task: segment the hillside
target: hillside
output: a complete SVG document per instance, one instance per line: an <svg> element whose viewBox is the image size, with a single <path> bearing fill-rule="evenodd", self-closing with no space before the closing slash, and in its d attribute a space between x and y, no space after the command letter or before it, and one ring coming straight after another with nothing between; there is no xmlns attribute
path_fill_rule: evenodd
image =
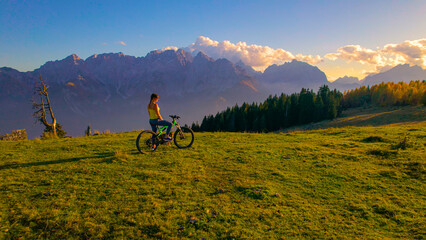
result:
<svg viewBox="0 0 426 240"><path fill-rule="evenodd" d="M392 124L401 125L426 121L426 106L406 106L404 107L384 107L352 108L342 112L340 117L333 120L328 120L315 123L292 127L282 130L284 132L288 132L309 130L318 129L335 128L349 126L380 126Z"/></svg>
<svg viewBox="0 0 426 240"><path fill-rule="evenodd" d="M196 141L191 149L179 150L174 146L161 146L154 155L139 155L134 145L137 132L41 141L0 142L0 239L35 238L57 239L76 238L104 238L225 239L264 239L293 238L350 239L423 238L426 233L422 226L426 219L424 214L426 121L416 123L375 127L347 127L289 133L196 133ZM408 140L402 141L407 134Z"/></svg>

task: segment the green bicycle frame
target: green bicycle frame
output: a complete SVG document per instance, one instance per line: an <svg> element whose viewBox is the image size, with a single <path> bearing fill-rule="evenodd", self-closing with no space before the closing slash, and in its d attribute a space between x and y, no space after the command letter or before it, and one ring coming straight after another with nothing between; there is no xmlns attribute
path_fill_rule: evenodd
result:
<svg viewBox="0 0 426 240"><path fill-rule="evenodd" d="M165 134L165 129L166 131L167 126L164 126L160 128L159 127L157 137L162 135ZM175 121L173 118L173 124L172 122L171 131L177 124L176 119Z"/></svg>

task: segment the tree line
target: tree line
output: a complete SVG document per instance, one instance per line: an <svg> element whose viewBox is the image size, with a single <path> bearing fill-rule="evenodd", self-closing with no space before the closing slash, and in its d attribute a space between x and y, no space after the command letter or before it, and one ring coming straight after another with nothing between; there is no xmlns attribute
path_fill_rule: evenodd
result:
<svg viewBox="0 0 426 240"><path fill-rule="evenodd" d="M214 115L205 116L201 124L193 123L191 128L195 131L243 131L262 132L279 130L280 129L302 124L336 118L340 113L342 109L340 103L344 94L336 90L330 90L328 86L323 85L316 94L313 90L306 89L302 89L300 93L295 93L290 95L282 94L279 96L270 96L262 103L254 103L250 104L244 103L240 106L236 105Z"/></svg>
<svg viewBox="0 0 426 240"><path fill-rule="evenodd" d="M382 106L426 105L426 81L412 81L409 83L401 82L397 83L391 82L371 86L364 86L342 93L337 90L330 90L327 85L321 86L317 93L307 89L302 89L300 93L295 93L290 95L282 94L279 96L270 96L262 103L254 103L250 104L244 103L240 106L236 105L214 115L205 116L200 124L197 122L191 126L194 131L237 131L262 132L275 131L283 128L320 121L328 119L333 119L339 116L343 109L373 105Z"/></svg>
<svg viewBox="0 0 426 240"><path fill-rule="evenodd" d="M392 82L383 83L369 87L370 86L364 86L344 92L342 103L342 107L349 108L358 107L368 105L373 105L385 107L386 106L395 106L418 105L426 105L426 81L410 81L409 83L401 82L396 83Z"/></svg>

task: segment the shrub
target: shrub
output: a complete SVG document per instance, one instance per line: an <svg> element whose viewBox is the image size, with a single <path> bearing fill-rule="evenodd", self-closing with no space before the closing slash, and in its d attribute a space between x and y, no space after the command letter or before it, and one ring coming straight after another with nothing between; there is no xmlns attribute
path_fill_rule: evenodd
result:
<svg viewBox="0 0 426 240"><path fill-rule="evenodd" d="M408 148L408 147L412 147L412 143L408 141L410 140L409 139L408 136L405 136L403 140L399 143L394 146L393 149L397 149L396 150L400 149L404 150Z"/></svg>
<svg viewBox="0 0 426 240"><path fill-rule="evenodd" d="M9 140L14 141L23 140L27 140L27 134L25 129L21 129L19 130L15 130L10 134L0 135L0 140Z"/></svg>
<svg viewBox="0 0 426 240"><path fill-rule="evenodd" d="M53 135L53 131L52 127L48 126L46 126L44 131L41 137L43 138L41 139L54 138L61 138L65 137L66 133L62 128L62 125L58 123L56 125L56 131L57 137L50 136ZM44 137L45 136L47 137Z"/></svg>
<svg viewBox="0 0 426 240"><path fill-rule="evenodd" d="M43 132L42 136L41 134L41 139L57 139L60 138L52 133L54 132Z"/></svg>

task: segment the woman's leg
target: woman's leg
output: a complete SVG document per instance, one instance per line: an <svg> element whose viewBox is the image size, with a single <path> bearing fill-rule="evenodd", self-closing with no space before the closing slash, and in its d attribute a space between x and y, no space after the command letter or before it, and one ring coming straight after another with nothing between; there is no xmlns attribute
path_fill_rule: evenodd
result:
<svg viewBox="0 0 426 240"><path fill-rule="evenodd" d="M165 120L161 120L157 122L157 125L163 126L167 126L166 135L167 136L168 136L171 130L172 125L173 124Z"/></svg>
<svg viewBox="0 0 426 240"><path fill-rule="evenodd" d="M158 119L150 119L149 122L151 126L153 132L155 133L157 132L157 128L156 125L158 125Z"/></svg>

